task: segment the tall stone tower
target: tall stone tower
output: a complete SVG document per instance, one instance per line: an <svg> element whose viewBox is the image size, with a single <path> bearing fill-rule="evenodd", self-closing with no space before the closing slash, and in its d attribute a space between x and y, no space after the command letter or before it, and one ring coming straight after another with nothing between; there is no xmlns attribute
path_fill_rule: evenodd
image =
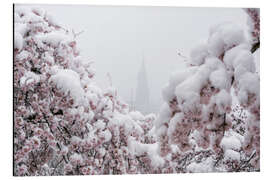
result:
<svg viewBox="0 0 270 180"><path fill-rule="evenodd" d="M138 73L137 80L137 84L135 100L135 109L142 112L143 113L149 113L150 108L149 97L149 89L147 76L145 64L144 57L143 58L142 63L140 69Z"/></svg>

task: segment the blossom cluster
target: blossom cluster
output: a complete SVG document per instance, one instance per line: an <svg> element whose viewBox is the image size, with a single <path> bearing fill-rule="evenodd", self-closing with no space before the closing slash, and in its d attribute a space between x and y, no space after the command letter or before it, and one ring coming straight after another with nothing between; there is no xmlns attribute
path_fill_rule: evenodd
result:
<svg viewBox="0 0 270 180"><path fill-rule="evenodd" d="M14 15L14 146L14 175L19 176L52 175L75 175L161 173L230 171L254 171L259 170L260 151L260 92L259 88L260 78L256 64L259 60L252 52L252 44L246 36L242 28L229 23L219 24L210 30L208 40L193 49L188 62L183 70L172 73L168 83L163 90L164 103L157 117L153 114L144 115L137 111L131 111L128 105L119 96L116 89L112 86L102 89L95 83L95 72L90 61L81 57L76 40L77 34L72 30L65 28L44 10L37 8L27 8L16 5ZM248 9L249 19L252 23L250 37L259 39L259 12L255 9Z"/></svg>

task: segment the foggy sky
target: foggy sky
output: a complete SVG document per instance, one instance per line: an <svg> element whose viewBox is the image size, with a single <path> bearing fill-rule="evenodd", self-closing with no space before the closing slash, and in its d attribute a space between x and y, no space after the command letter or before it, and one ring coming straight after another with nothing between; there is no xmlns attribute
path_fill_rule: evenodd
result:
<svg viewBox="0 0 270 180"><path fill-rule="evenodd" d="M182 68L183 58L177 55L179 50L183 55L188 56L191 49L200 41L207 38L209 29L213 25L226 21L231 21L236 23L245 27L246 21L246 15L242 9L236 8L191 8L169 7L119 7L115 6L63 5L38 5L45 9L66 27L74 29L77 32L84 31L78 38L78 44L81 51L81 55L94 61L94 69L96 69L96 79L101 88L110 85L106 74L110 73L113 85L118 89L118 93L124 100L129 101L131 97L131 90L135 91L137 82L137 75L144 56L149 85L150 95L150 100L160 104L162 101L161 94L161 90L168 81L170 72Z"/></svg>

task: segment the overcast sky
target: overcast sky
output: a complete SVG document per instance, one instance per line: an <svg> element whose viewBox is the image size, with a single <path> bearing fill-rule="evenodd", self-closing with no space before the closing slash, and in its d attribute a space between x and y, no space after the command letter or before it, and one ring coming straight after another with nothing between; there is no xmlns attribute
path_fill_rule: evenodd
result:
<svg viewBox="0 0 270 180"><path fill-rule="evenodd" d="M126 101L130 100L131 93L132 89L136 89L137 74L144 55L147 74L150 90L150 99L159 104L161 103L161 89L168 81L170 72L181 68L183 59L176 53L180 51L183 55L188 56L191 49L199 42L207 38L209 29L213 25L227 21L232 21L245 27L246 21L246 15L242 9L234 8L192 8L170 7L120 7L116 6L62 5L42 5L42 7L51 13L60 23L69 28L73 28L75 32L84 31L78 38L79 45L82 55L94 61L94 67L96 70L96 80L101 87L106 87L109 83L106 74L110 73L113 85L118 89L119 93Z"/></svg>

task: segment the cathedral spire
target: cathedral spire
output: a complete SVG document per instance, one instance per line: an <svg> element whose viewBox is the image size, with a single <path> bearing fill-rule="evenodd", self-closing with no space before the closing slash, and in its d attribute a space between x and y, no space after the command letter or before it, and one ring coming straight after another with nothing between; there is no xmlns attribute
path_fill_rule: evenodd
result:
<svg viewBox="0 0 270 180"><path fill-rule="evenodd" d="M144 55L143 53L142 62L140 69L138 73L137 80L136 96L135 103L136 109L142 112L147 113L149 109L149 91L147 75L145 63Z"/></svg>

